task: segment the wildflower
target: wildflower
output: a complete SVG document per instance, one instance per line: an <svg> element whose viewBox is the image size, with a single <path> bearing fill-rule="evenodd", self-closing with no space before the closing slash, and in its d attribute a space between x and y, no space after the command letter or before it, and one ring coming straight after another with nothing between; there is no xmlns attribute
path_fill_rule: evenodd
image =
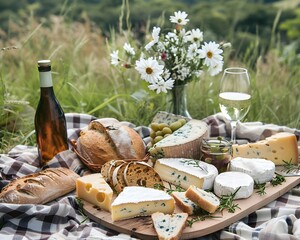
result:
<svg viewBox="0 0 300 240"><path fill-rule="evenodd" d="M203 41L203 31L202 33L198 27L197 29L193 29L190 31L188 31L187 36L187 40L193 43L195 43L199 46L201 44L199 43Z"/></svg>
<svg viewBox="0 0 300 240"><path fill-rule="evenodd" d="M159 64L155 58L151 57L147 59L142 58L141 59L136 61L136 65L135 69L141 74L141 78L148 82L149 83L156 83L163 71L164 66Z"/></svg>
<svg viewBox="0 0 300 240"><path fill-rule="evenodd" d="M132 47L131 46L129 43L125 43L123 47L127 54L134 56L135 54L134 48Z"/></svg>
<svg viewBox="0 0 300 240"><path fill-rule="evenodd" d="M160 29L159 27L154 27L152 33L152 41L149 42L145 47L146 50L148 50L155 44L159 41L159 37Z"/></svg>
<svg viewBox="0 0 300 240"><path fill-rule="evenodd" d="M116 50L114 51L110 54L111 58L111 64L117 66L119 63L120 62L118 54L120 53L118 52L120 51Z"/></svg>
<svg viewBox="0 0 300 240"><path fill-rule="evenodd" d="M167 93L167 90L169 90L173 88L174 81L173 79L169 79L165 81L165 80L161 78L159 79L158 80L154 82L150 85L147 87L151 90L156 91L157 95L158 94L161 92Z"/></svg>
<svg viewBox="0 0 300 240"><path fill-rule="evenodd" d="M190 20L188 19L187 18L188 14L187 16L186 12L182 11L184 12L179 11L174 13L175 16L170 16L170 21L173 23L175 23L182 26L188 24L186 23Z"/></svg>
<svg viewBox="0 0 300 240"><path fill-rule="evenodd" d="M201 59L202 58L204 58L204 65L209 66L207 67L212 67L218 64L223 60L223 56L220 54L223 53L223 50L219 48L219 44L218 44L214 42L208 42L210 43L205 43L199 51Z"/></svg>
<svg viewBox="0 0 300 240"><path fill-rule="evenodd" d="M218 64L214 65L209 67L208 71L211 76L214 76L221 72L223 68L223 61L219 61Z"/></svg>

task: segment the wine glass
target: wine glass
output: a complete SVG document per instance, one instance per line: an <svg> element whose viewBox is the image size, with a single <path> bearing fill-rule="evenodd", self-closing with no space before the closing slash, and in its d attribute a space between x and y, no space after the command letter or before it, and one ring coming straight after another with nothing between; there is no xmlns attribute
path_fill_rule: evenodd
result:
<svg viewBox="0 0 300 240"><path fill-rule="evenodd" d="M233 144L236 143L236 126L237 122L245 117L249 110L251 101L251 93L250 82L247 69L243 68L235 67L225 69L222 77L220 85L219 100L219 104L222 114L230 121L231 125L231 141Z"/></svg>

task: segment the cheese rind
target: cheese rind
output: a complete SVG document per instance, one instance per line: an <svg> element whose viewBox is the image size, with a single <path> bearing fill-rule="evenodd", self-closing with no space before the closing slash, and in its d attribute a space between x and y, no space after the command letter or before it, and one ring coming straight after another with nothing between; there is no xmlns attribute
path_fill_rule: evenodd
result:
<svg viewBox="0 0 300 240"><path fill-rule="evenodd" d="M96 174L92 174L81 177L76 180L76 193L77 197L82 199L95 205L107 211L110 211L113 193L113 191L110 187L106 182L103 177L100 173L94 173Z"/></svg>
<svg viewBox="0 0 300 240"><path fill-rule="evenodd" d="M254 158L261 158L265 159L270 160L276 164L274 165L285 165L284 161L293 163L294 164L298 164L299 161L297 139L295 135L291 133L285 132L280 132L269 137L264 140L259 141L254 143L250 143L242 145L233 145L232 149L233 151L233 158L237 157Z"/></svg>
<svg viewBox="0 0 300 240"><path fill-rule="evenodd" d="M156 161L154 168L155 170L160 176L163 180L186 189L191 185L195 185L199 188L208 189L212 189L214 180L217 175L218 175L218 171L216 167L210 164L198 160L183 158L163 158Z"/></svg>
<svg viewBox="0 0 300 240"><path fill-rule="evenodd" d="M113 202L111 206L112 220L115 221L132 218L139 216L148 216L156 212L160 212L164 213L169 214L173 213L175 208L175 202L173 198L162 190L160 190L149 188L132 186L128 186L121 192Z"/></svg>
<svg viewBox="0 0 300 240"><path fill-rule="evenodd" d="M151 156L156 159L161 158L179 158L186 157L196 159L200 159L200 148L201 142L203 137L207 136L208 132L208 128L206 123L199 120L193 119L188 121L185 125L180 128L167 137L164 138L160 141L155 144L149 151Z"/></svg>
<svg viewBox="0 0 300 240"><path fill-rule="evenodd" d="M243 172L249 175L254 179L255 183L259 184L268 182L272 180L274 176L275 172L275 164L271 161L263 159L245 158L238 157L233 159L230 162L229 170L232 171Z"/></svg>
<svg viewBox="0 0 300 240"><path fill-rule="evenodd" d="M252 177L245 173L237 172L225 172L220 174L215 178L214 187L214 192L219 198L223 195L233 194L238 188L240 188L236 193L234 199L241 199L250 197L252 195L254 188L254 181Z"/></svg>
<svg viewBox="0 0 300 240"><path fill-rule="evenodd" d="M211 192L207 192L192 185L193 186L190 186L186 192L186 197L193 201L195 203L199 206L206 211L210 213L214 213L218 208L220 204L220 201L218 197L216 196Z"/></svg>
<svg viewBox="0 0 300 240"><path fill-rule="evenodd" d="M171 194L175 201L177 205L181 210L189 215L191 215L195 213L199 208L196 203L195 203L186 197L186 192L172 192L172 194Z"/></svg>

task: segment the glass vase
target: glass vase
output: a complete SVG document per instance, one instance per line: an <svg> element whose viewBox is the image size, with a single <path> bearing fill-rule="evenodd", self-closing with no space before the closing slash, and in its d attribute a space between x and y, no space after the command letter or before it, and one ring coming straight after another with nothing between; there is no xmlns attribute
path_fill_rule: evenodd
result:
<svg viewBox="0 0 300 240"><path fill-rule="evenodd" d="M191 116L188 111L187 104L187 84L182 85L175 86L168 92L167 99L167 111L176 115L180 115L186 117L191 118Z"/></svg>

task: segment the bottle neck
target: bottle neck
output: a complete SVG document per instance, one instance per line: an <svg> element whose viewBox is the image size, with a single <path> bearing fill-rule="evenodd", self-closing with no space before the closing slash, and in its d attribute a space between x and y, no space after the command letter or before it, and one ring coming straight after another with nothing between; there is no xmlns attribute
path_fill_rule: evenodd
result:
<svg viewBox="0 0 300 240"><path fill-rule="evenodd" d="M44 71L46 72L41 71L39 72L40 82L40 87L42 88L46 88L53 87L53 85L51 71Z"/></svg>

